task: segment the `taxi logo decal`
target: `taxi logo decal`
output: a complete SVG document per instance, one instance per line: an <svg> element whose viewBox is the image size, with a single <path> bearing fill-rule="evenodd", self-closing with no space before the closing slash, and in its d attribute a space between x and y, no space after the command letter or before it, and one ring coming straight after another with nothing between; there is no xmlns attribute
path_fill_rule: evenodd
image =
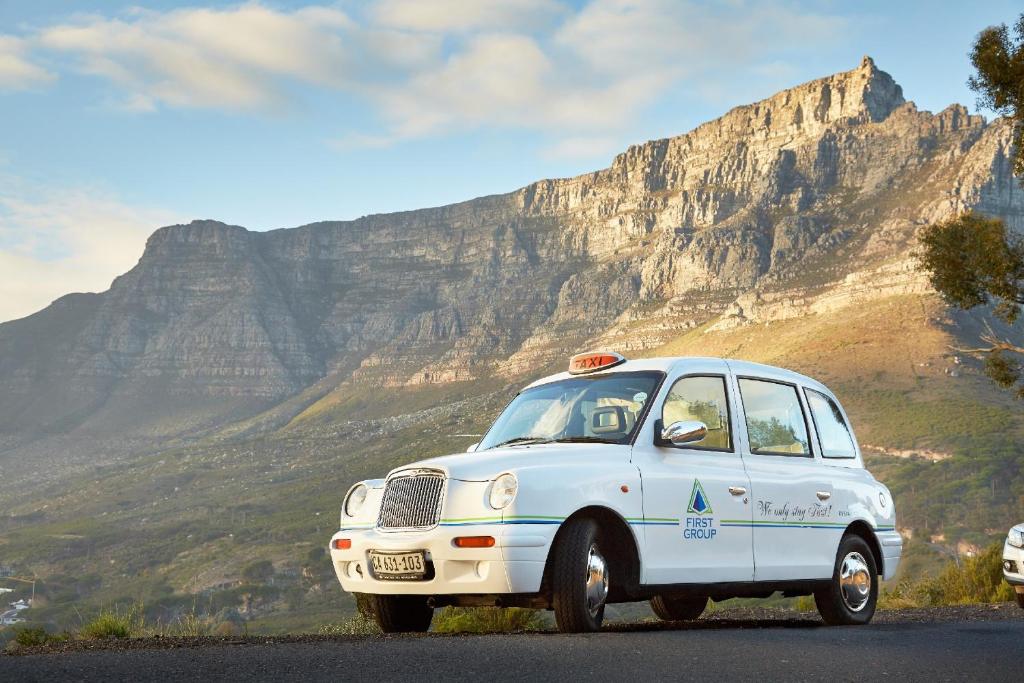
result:
<svg viewBox="0 0 1024 683"><path fill-rule="evenodd" d="M699 515L712 514L712 509L709 500L699 480L695 480L691 494L687 512Z"/></svg>

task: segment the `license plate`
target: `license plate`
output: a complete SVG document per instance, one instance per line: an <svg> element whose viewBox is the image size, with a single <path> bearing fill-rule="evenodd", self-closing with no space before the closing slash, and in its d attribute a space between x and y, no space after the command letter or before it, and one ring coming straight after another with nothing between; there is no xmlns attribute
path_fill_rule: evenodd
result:
<svg viewBox="0 0 1024 683"><path fill-rule="evenodd" d="M382 580L420 580L426 575L426 563L424 551L400 552L382 552L370 551L369 556L375 578Z"/></svg>

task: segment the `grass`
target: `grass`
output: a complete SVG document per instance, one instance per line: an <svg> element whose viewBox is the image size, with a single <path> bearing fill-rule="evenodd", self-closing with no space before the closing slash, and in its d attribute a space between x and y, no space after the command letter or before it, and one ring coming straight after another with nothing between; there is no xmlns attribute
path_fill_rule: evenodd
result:
<svg viewBox="0 0 1024 683"><path fill-rule="evenodd" d="M358 635L369 635L380 634L381 631L372 617L362 614L358 614L343 622L322 625L319 630L319 634L333 636Z"/></svg>
<svg viewBox="0 0 1024 683"><path fill-rule="evenodd" d="M542 612L538 610L512 607L505 608L482 607L478 608L447 607L435 613L432 625L434 631L440 633L496 633L534 631L543 630L547 624Z"/></svg>
<svg viewBox="0 0 1024 683"><path fill-rule="evenodd" d="M88 640L111 638L121 638L138 637L144 635L147 631L143 608L139 605L131 605L124 607L105 608L93 619L83 624L78 631L78 637Z"/></svg>

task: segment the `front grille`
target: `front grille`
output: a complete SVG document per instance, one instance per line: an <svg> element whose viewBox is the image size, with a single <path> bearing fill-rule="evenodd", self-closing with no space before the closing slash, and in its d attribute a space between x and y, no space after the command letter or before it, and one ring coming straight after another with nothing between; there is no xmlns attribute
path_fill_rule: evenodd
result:
<svg viewBox="0 0 1024 683"><path fill-rule="evenodd" d="M444 476L437 472L414 471L407 473L399 473L387 481L377 522L378 529L421 529L435 527L439 522L444 484Z"/></svg>

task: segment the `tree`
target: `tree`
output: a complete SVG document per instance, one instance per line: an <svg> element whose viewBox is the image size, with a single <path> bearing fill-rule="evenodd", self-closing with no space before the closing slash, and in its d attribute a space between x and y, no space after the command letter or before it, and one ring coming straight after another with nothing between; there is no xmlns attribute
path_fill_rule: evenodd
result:
<svg viewBox="0 0 1024 683"><path fill-rule="evenodd" d="M1013 28L1013 38L1008 27L1004 24L987 28L978 35L970 54L971 61L978 73L968 80L968 86L978 94L978 105L1010 118L1014 124L1014 171L1016 175L1024 176L1024 14L1022 14Z"/></svg>
<svg viewBox="0 0 1024 683"><path fill-rule="evenodd" d="M1024 301L1024 240L1011 234L1001 220L972 213L967 213L926 228L920 239L923 249L920 255L922 269L928 272L932 286L952 304L965 310L992 303L996 316L1012 326L1018 321ZM968 80L968 86L978 94L978 106L1008 117L1013 125L1013 170L1016 175L1024 176L1024 13L1011 31L1005 24L987 28L979 34L970 52L970 59L977 73ZM984 359L986 372L1000 387L1014 388L1017 397L1024 400L1024 348L997 334L988 326L981 339L985 346L959 350Z"/></svg>
<svg viewBox="0 0 1024 683"><path fill-rule="evenodd" d="M951 304L965 310L992 303L995 315L1010 325L1018 323L1024 301L1024 239L1009 233L1003 221L972 213L967 213L927 227L919 239L924 250L919 254L922 269L928 272L931 285ZM984 358L986 373L1003 388L1015 388L1016 397L1024 400L1024 348L997 334L988 326L981 339L985 346L957 350Z"/></svg>

